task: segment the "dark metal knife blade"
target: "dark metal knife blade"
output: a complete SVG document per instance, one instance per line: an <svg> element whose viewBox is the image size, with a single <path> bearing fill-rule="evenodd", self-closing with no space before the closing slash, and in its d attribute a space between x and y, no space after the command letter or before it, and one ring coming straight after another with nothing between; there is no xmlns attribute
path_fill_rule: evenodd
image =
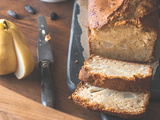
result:
<svg viewBox="0 0 160 120"><path fill-rule="evenodd" d="M53 90L53 83L50 71L50 64L54 62L52 51L50 43L50 41L46 41L45 38L47 34L48 36L48 30L46 20L44 16L38 16L39 33L39 36L37 50L38 63L41 69L41 100L43 105L46 106L51 107L55 107L55 98Z"/></svg>

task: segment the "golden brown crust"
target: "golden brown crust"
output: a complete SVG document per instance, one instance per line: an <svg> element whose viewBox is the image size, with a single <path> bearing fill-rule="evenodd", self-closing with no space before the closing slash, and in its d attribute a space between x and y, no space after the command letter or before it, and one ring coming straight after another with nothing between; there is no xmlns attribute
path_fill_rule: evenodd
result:
<svg viewBox="0 0 160 120"><path fill-rule="evenodd" d="M90 28L100 28L104 25L108 23L108 17L112 14L122 5L124 0L115 0L114 2L110 0L89 0L88 9L88 20Z"/></svg>
<svg viewBox="0 0 160 120"><path fill-rule="evenodd" d="M79 90L79 88L84 87L82 86L86 83L82 81L78 84L76 91L75 89L75 91L72 95L72 98L75 103L85 108L86 109L88 109L94 111L99 111L112 115L127 119L141 119L144 115L147 108L146 106L150 103L149 102L148 100L147 103L144 105L146 105L144 110L140 112L134 113L136 112L132 113L130 111L130 113L125 111L121 112L117 111L112 108L105 109L103 105L96 103L98 104L89 104L86 99L84 99L76 95L76 92L80 91ZM148 93L147 99L149 100L150 94L150 92L146 92Z"/></svg>
<svg viewBox="0 0 160 120"><path fill-rule="evenodd" d="M112 89L122 91L127 91L138 92L149 91L150 89L150 87L152 75L153 66L152 68L150 65L148 65L150 69L149 70L149 75L148 75L144 77L140 75L135 75L132 77L121 77L109 76L103 75L99 73L100 74L89 73L89 72L85 66L86 62L93 58L95 55L92 54L84 63L84 67L83 65L79 73L79 79L86 82L91 82L92 85L100 87ZM135 65L138 63L130 63L129 61L130 64ZM107 58L101 57L102 59L106 59ZM109 60L116 61L116 60L109 59ZM117 61L120 62L122 61Z"/></svg>
<svg viewBox="0 0 160 120"><path fill-rule="evenodd" d="M113 0L115 1L109 0L89 0L88 5L88 24L90 29L100 29L105 25L112 26L117 25L120 23L118 22L123 23L123 21L130 23L133 23L134 20L134 25L137 27L142 27L143 23L143 17L145 20L145 17L144 16L151 15L149 14L158 10L157 0L118 0ZM150 22L149 24L156 24L154 23L149 21L151 20L148 20L153 18L148 18L150 19L146 19L146 20ZM150 25L153 26L155 25ZM148 26L148 24L146 25ZM156 25L155 27L157 27Z"/></svg>

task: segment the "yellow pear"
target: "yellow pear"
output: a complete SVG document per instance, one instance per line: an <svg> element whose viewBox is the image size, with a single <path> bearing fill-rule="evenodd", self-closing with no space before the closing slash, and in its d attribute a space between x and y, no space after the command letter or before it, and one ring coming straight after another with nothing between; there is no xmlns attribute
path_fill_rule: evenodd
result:
<svg viewBox="0 0 160 120"><path fill-rule="evenodd" d="M13 73L14 72L17 78L20 79L24 78L32 72L34 68L34 60L32 55L28 47L28 45L25 37L12 22L8 21L4 19L1 19L0 22L0 75L4 75L6 74Z"/></svg>
<svg viewBox="0 0 160 120"><path fill-rule="evenodd" d="M3 31L0 30L0 75L3 75L11 73L15 71L17 66L17 59L16 54L14 49L14 45L11 34L10 33L10 32L5 30Z"/></svg>

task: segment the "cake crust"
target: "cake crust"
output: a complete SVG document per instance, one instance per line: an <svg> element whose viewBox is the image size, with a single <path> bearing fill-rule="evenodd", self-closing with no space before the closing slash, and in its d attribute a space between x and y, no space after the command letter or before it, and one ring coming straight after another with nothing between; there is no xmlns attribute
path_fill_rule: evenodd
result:
<svg viewBox="0 0 160 120"><path fill-rule="evenodd" d="M95 29L99 30L100 29L104 26L107 25L111 27L120 25L125 24L131 24L136 27L145 27L150 28L156 31L156 32L158 31L157 22L158 20L154 22L151 20L153 20L152 17L148 17L146 20L146 16L151 14L155 12L157 12L158 8L157 4L157 0L113 0L115 1L109 0L88 0L88 23L90 29ZM153 15L156 17L157 19L157 15Z"/></svg>

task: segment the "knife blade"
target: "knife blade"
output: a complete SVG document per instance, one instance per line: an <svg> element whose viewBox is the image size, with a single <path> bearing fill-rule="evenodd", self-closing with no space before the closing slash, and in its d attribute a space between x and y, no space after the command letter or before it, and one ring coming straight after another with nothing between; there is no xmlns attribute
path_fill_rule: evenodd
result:
<svg viewBox="0 0 160 120"><path fill-rule="evenodd" d="M38 63L41 69L41 101L44 106L53 107L51 108L55 107L55 98L53 90L53 83L50 71L50 63L51 65L54 61L51 47L50 42L51 41L46 41L45 39L48 34L48 29L45 17L43 16L38 16L39 35L37 50Z"/></svg>

